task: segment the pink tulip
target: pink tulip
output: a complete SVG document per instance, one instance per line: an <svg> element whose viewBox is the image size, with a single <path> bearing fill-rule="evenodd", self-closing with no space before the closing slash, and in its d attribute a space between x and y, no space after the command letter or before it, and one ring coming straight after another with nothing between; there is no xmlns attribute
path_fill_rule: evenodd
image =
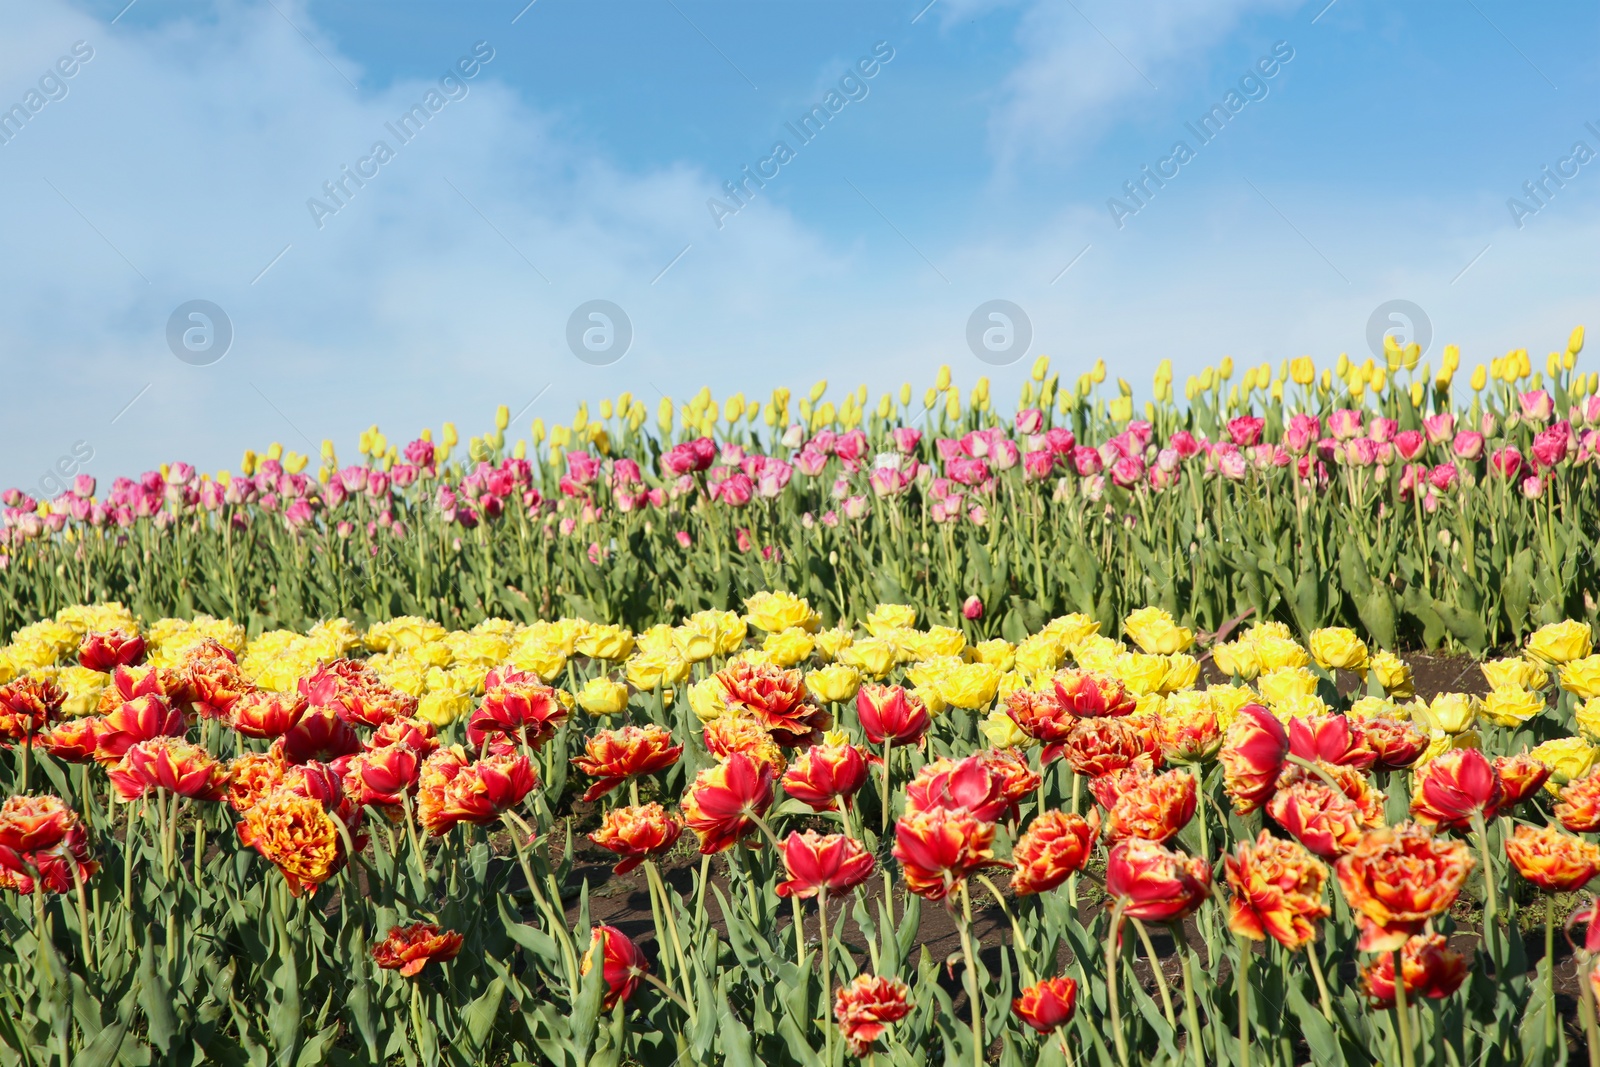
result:
<svg viewBox="0 0 1600 1067"><path fill-rule="evenodd" d="M1290 452L1298 456L1306 453L1321 434L1320 420L1316 416L1300 413L1291 416L1284 435L1284 444Z"/></svg>
<svg viewBox="0 0 1600 1067"><path fill-rule="evenodd" d="M1137 456L1127 456L1116 461L1112 468L1112 478L1114 483L1125 488L1130 488L1139 484L1144 479L1145 467L1143 459Z"/></svg>
<svg viewBox="0 0 1600 1067"><path fill-rule="evenodd" d="M1521 481L1519 489L1524 497L1531 500L1536 500L1543 496L1545 489L1545 482L1539 475L1530 475Z"/></svg>
<svg viewBox="0 0 1600 1067"><path fill-rule="evenodd" d="M1535 437L1531 450L1535 464L1540 467L1548 468L1558 466L1567 456L1571 431L1570 423L1560 422L1538 433Z"/></svg>
<svg viewBox="0 0 1600 1067"><path fill-rule="evenodd" d="M1053 453L1058 456L1071 456L1075 448L1075 439L1071 430L1057 427L1049 430L1044 434L1045 446Z"/></svg>
<svg viewBox="0 0 1600 1067"><path fill-rule="evenodd" d="M922 436L921 431L911 427L897 427L891 433L891 437L897 450L903 454L910 455L916 452Z"/></svg>
<svg viewBox="0 0 1600 1067"><path fill-rule="evenodd" d="M1351 439L1360 435L1362 428L1362 412L1345 408L1332 413L1329 417L1329 431L1335 439L1343 441Z"/></svg>
<svg viewBox="0 0 1600 1067"><path fill-rule="evenodd" d="M969 486L975 485L989 477L989 466L983 459L955 458L948 461L946 465L946 473L951 480Z"/></svg>
<svg viewBox="0 0 1600 1067"><path fill-rule="evenodd" d="M1030 480L1041 480L1049 477L1054 470L1055 462L1055 455L1047 449L1026 452L1023 456L1023 465L1025 477Z"/></svg>
<svg viewBox="0 0 1600 1067"><path fill-rule="evenodd" d="M1507 480L1513 479L1521 472L1523 464L1523 457L1517 448L1507 446L1494 452L1490 458L1490 465L1493 470Z"/></svg>
<svg viewBox="0 0 1600 1067"><path fill-rule="evenodd" d="M1357 437L1345 441L1345 453L1346 461L1352 466L1360 468L1370 467L1378 461L1378 443L1368 437Z"/></svg>
<svg viewBox="0 0 1600 1067"><path fill-rule="evenodd" d="M1530 421L1542 423L1548 421L1554 414L1554 398L1542 388L1518 394L1519 404L1523 417Z"/></svg>
<svg viewBox="0 0 1600 1067"><path fill-rule="evenodd" d="M963 616L970 621L974 621L983 617L984 613L984 604L978 596L972 595L964 603L962 609Z"/></svg>
<svg viewBox="0 0 1600 1067"><path fill-rule="evenodd" d="M1016 466L1020 460L1020 451L1016 443L1008 439L1002 439L991 442L991 458L996 470L1008 470Z"/></svg>
<svg viewBox="0 0 1600 1067"><path fill-rule="evenodd" d="M1459 472L1457 466L1453 463L1443 463L1434 467L1429 474L1429 480L1433 487L1442 491L1451 491L1457 486L1459 479Z"/></svg>
<svg viewBox="0 0 1600 1067"><path fill-rule="evenodd" d="M1440 413L1435 415L1425 416L1423 420L1424 426L1429 443L1436 444L1443 444L1450 441L1455 432L1456 416L1451 413Z"/></svg>
<svg viewBox="0 0 1600 1067"><path fill-rule="evenodd" d="M754 493L754 487L750 479L741 472L733 474L722 481L713 491L713 498L734 507L742 507L748 504Z"/></svg>
<svg viewBox="0 0 1600 1067"><path fill-rule="evenodd" d="M1369 436L1379 444L1392 442L1398 429L1398 424L1395 420L1380 416L1373 418L1369 432Z"/></svg>
<svg viewBox="0 0 1600 1067"><path fill-rule="evenodd" d="M1395 434L1394 445L1396 450L1404 460L1412 460L1420 456L1426 447L1427 441L1423 433L1415 430L1406 430Z"/></svg>
<svg viewBox="0 0 1600 1067"><path fill-rule="evenodd" d="M1452 449L1455 455L1462 460L1471 461L1477 460L1483 455L1485 447L1485 438L1483 434L1473 431L1463 431L1456 434L1452 443Z"/></svg>
<svg viewBox="0 0 1600 1067"><path fill-rule="evenodd" d="M1237 446L1244 448L1257 444L1260 440L1265 423L1263 419L1253 416L1239 416L1229 421L1227 427L1230 437Z"/></svg>
<svg viewBox="0 0 1600 1067"><path fill-rule="evenodd" d="M1035 408L1021 409L1014 415L1014 428L1017 433L1028 435L1037 434L1043 426L1043 416L1041 411Z"/></svg>
<svg viewBox="0 0 1600 1067"><path fill-rule="evenodd" d="M807 476L814 477L820 474L826 465L829 457L824 453L807 447L794 455L794 467Z"/></svg>
<svg viewBox="0 0 1600 1067"><path fill-rule="evenodd" d="M1189 432L1185 430L1180 430L1173 433L1168 440L1168 447L1177 453L1180 459L1187 459L1199 453L1202 447L1200 442Z"/></svg>
<svg viewBox="0 0 1600 1067"><path fill-rule="evenodd" d="M1099 474L1103 468L1104 464L1099 452L1086 446L1079 446L1074 449L1073 456L1074 465L1078 475L1086 477Z"/></svg>

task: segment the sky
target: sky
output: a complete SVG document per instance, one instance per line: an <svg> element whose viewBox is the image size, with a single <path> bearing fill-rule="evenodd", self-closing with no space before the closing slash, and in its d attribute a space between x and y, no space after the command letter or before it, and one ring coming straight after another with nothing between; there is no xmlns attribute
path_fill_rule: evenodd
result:
<svg viewBox="0 0 1600 1067"><path fill-rule="evenodd" d="M328 437L348 462L361 429L376 423L396 442L453 419L464 437L490 429L497 404L512 410L511 438L629 389L653 410L660 395L764 396L778 386L924 390L943 362L966 387L985 374L1006 406L1039 353L1071 380L1101 357L1145 399L1155 366L1170 357L1181 380L1227 354L1242 362L1369 355L1373 317L1438 353L1456 342L1466 367L1523 346L1541 361L1579 323L1600 321L1600 3L1502 0L759 0L0 0L0 360L8 401L0 418L0 484L31 489L62 461L104 480L180 459L212 471L272 442L311 453ZM994 300L1009 301L1012 326L973 348Z"/></svg>

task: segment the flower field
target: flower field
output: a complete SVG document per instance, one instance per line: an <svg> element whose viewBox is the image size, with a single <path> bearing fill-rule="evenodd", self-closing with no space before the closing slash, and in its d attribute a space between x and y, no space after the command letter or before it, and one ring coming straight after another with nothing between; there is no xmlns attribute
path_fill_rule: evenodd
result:
<svg viewBox="0 0 1600 1067"><path fill-rule="evenodd" d="M462 630L496 617L524 623L567 615L643 628L704 610L731 610L757 591L783 588L809 598L827 623L864 617L877 602L914 604L924 621L1017 641L1062 613L1086 613L1110 633L1136 607L1158 605L1204 634L1216 634L1246 610L1299 632L1347 625L1387 648L1450 645L1482 656L1563 618L1598 623L1593 531L1600 527L1600 373L1578 371L1582 327L1540 366L1520 349L1456 379L1460 355L1452 345L1436 370L1391 343L1384 359L1317 369L1308 357L1238 370L1227 360L1190 379L1178 399L1169 362L1156 372L1152 400L1136 410L1131 384L1107 380L1104 365L1064 383L1041 356L1010 415L996 411L987 378L959 390L946 367L919 398L909 384L873 404L865 387L836 396L822 382L803 396L646 401L627 392L552 426L537 418L517 440L502 406L491 430L461 443L452 424L399 445L373 426L350 463L331 444L247 453L238 470L202 474L182 461L101 487L92 475L47 473L35 486L0 493L0 635L79 603L124 602L144 619L202 614L236 619L253 633L346 617L362 625L415 614Z"/></svg>
<svg viewBox="0 0 1600 1067"><path fill-rule="evenodd" d="M1083 612L1058 615L1018 635L980 639L889 602L829 627L805 597L760 591L741 604L639 629L570 617L523 623L492 617L461 630L419 617L260 632L211 616L142 620L119 603L67 607L12 634L0 696L0 925L0 1063L667 1064L1387 1064L1595 1064L1600 919L1585 886L1600 872L1600 663L1587 622L1550 622L1454 690L1422 695L1405 658L1352 630L1257 621L1198 646L1196 632L1159 607L1137 608L1107 627ZM638 909L627 921L597 921L611 883L630 885Z"/></svg>

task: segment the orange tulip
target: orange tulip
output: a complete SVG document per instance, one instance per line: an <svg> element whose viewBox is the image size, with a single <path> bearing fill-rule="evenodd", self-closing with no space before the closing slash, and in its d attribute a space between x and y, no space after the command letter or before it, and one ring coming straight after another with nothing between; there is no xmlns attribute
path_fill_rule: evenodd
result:
<svg viewBox="0 0 1600 1067"><path fill-rule="evenodd" d="M224 718L230 713L233 705L244 693L254 691L255 687L243 677L233 652L209 637L186 649L178 671L198 713L211 718Z"/></svg>
<svg viewBox="0 0 1600 1067"><path fill-rule="evenodd" d="M492 672L485 684L485 694L481 705L470 715L467 728L467 741L473 749L481 748L486 737L495 736L523 742L534 749L542 746L568 718L569 712L554 688L543 684L534 675L508 671L503 673Z"/></svg>
<svg viewBox="0 0 1600 1067"><path fill-rule="evenodd" d="M1254 842L1241 842L1233 854L1224 857L1225 875L1231 891L1229 921L1231 931L1256 941L1270 936L1292 952L1316 939L1316 921L1329 917L1331 909L1323 899L1329 870L1298 843L1274 837L1263 829Z"/></svg>
<svg viewBox="0 0 1600 1067"><path fill-rule="evenodd" d="M363 746L370 751L380 749L396 744L406 744L425 758L438 749L440 744L434 725L425 721L396 718L377 728L375 732L366 739Z"/></svg>
<svg viewBox="0 0 1600 1067"><path fill-rule="evenodd" d="M1403 769L1412 765L1427 748L1428 736L1410 722L1389 718L1375 718L1360 722L1359 727L1366 742L1376 754L1376 761L1370 769L1377 771L1391 771Z"/></svg>
<svg viewBox="0 0 1600 1067"><path fill-rule="evenodd" d="M478 825L488 825L519 804L538 784L538 778L529 759L519 754L490 755L471 762L460 745L437 750L424 763L419 777L418 812L420 822L435 836L441 836L462 822Z"/></svg>
<svg viewBox="0 0 1600 1067"><path fill-rule="evenodd" d="M1496 757L1492 763L1501 783L1503 793L1501 805L1502 811L1520 803L1541 788L1551 776L1551 767L1525 752L1515 755Z"/></svg>
<svg viewBox="0 0 1600 1067"><path fill-rule="evenodd" d="M1054 688L1059 706L1068 715L1076 717L1118 717L1131 714L1137 706L1137 698L1130 693L1119 679L1093 672L1065 668L1054 676Z"/></svg>
<svg viewBox="0 0 1600 1067"><path fill-rule="evenodd" d="M89 859L88 832L79 815L60 798L52 795L20 795L7 798L0 806L0 886L26 896L36 892L66 893L99 869L99 864Z"/></svg>
<svg viewBox="0 0 1600 1067"><path fill-rule="evenodd" d="M663 770L677 762L683 751L683 746L673 744L671 733L659 725L651 724L643 727L629 725L613 730L598 731L587 739L585 756L573 759L573 765L582 772L598 779L581 798L586 802L594 801L629 779Z"/></svg>
<svg viewBox="0 0 1600 1067"><path fill-rule="evenodd" d="M991 778L1000 782L1000 791L1007 804L1008 818L1015 819L1018 813L1017 807L1021 799L1033 793L1040 785L1040 775L1031 769L1022 753L1015 749L992 749L978 756Z"/></svg>
<svg viewBox="0 0 1600 1067"><path fill-rule="evenodd" d="M381 748L371 748L351 756L345 766L343 777L343 789L357 804L399 808L407 794L416 793L424 757L409 745L401 743Z"/></svg>
<svg viewBox="0 0 1600 1067"><path fill-rule="evenodd" d="M591 944L580 962L580 974L587 975L592 967L597 948L600 954L603 978L608 988L602 1006L608 1013L620 1001L626 1002L636 990L640 980L649 970L646 958L634 943L619 930L609 924L593 928Z"/></svg>
<svg viewBox="0 0 1600 1067"><path fill-rule="evenodd" d="M910 1011L908 986L896 979L860 974L836 992L834 1014L840 1030L851 1050L858 1058L866 1058L877 1038L886 1031L888 1026L903 1019Z"/></svg>
<svg viewBox="0 0 1600 1067"><path fill-rule="evenodd" d="M1021 731L1045 745L1040 763L1047 764L1060 755L1063 744L1077 719L1065 710L1054 696L1027 689L1019 689L1006 698L1006 712Z"/></svg>
<svg viewBox="0 0 1600 1067"><path fill-rule="evenodd" d="M94 760L101 724L97 717L87 716L74 719L66 719L56 723L38 735L37 743L57 759L73 763L86 763Z"/></svg>
<svg viewBox="0 0 1600 1067"><path fill-rule="evenodd" d="M1290 751L1299 758L1367 770L1377 761L1378 755L1367 740L1362 723L1350 721L1344 714L1317 714L1291 720L1289 729Z"/></svg>
<svg viewBox="0 0 1600 1067"><path fill-rule="evenodd" d="M1521 876L1542 890L1553 892L1575 892L1600 872L1600 847L1550 826L1540 827L1517 825L1505 844L1507 855Z"/></svg>
<svg viewBox="0 0 1600 1067"><path fill-rule="evenodd" d="M1210 894L1211 874L1209 864L1203 859L1173 852L1156 843L1136 839L1123 841L1112 847L1107 861L1106 892L1117 900L1124 916L1160 922L1176 921L1196 911Z"/></svg>
<svg viewBox="0 0 1600 1067"><path fill-rule="evenodd" d="M1224 774L1224 787L1237 813L1246 814L1258 810L1273 793L1289 750L1289 738L1281 723L1262 705L1248 704L1241 707L1227 734L1220 756Z"/></svg>
<svg viewBox="0 0 1600 1067"><path fill-rule="evenodd" d="M992 850L994 826L963 809L937 807L909 812L897 821L893 855L901 864L907 887L912 892L929 900L943 900L975 870L1007 864L995 859Z"/></svg>
<svg viewBox="0 0 1600 1067"><path fill-rule="evenodd" d="M1411 814L1417 822L1457 830L1468 828L1476 817L1487 821L1493 819L1503 799L1503 789L1493 765L1480 750L1473 748L1457 748L1446 752L1426 764L1418 774L1417 788L1411 802Z"/></svg>
<svg viewBox="0 0 1600 1067"><path fill-rule="evenodd" d="M1078 990L1077 983L1070 975L1046 979L1026 988L1012 1002L1012 1012L1030 1027L1041 1033L1050 1033L1069 1022L1074 1014Z"/></svg>
<svg viewBox="0 0 1600 1067"><path fill-rule="evenodd" d="M792 832L782 844L782 856L790 880L777 884L776 891L779 896L809 899L824 891L831 893L847 891L862 883L873 871L875 863L873 856L858 842L841 834L820 835L809 830L804 832Z"/></svg>
<svg viewBox="0 0 1600 1067"><path fill-rule="evenodd" d="M740 661L718 672L715 676L721 684L729 705L743 708L781 744L797 744L830 727L832 719L826 711L808 702L801 670Z"/></svg>
<svg viewBox="0 0 1600 1067"><path fill-rule="evenodd" d="M398 970L403 977L412 977L421 971L429 962L436 961L442 963L456 958L462 946L464 935L453 931L442 931L436 924L416 923L409 926L394 926L382 941L372 947L372 955L377 965L382 969Z"/></svg>
<svg viewBox="0 0 1600 1067"><path fill-rule="evenodd" d="M116 765L134 744L162 736L181 736L186 732L187 724L182 713L170 705L164 697L151 693L138 696L124 702L102 717L97 733L95 759L104 766Z"/></svg>
<svg viewBox="0 0 1600 1067"><path fill-rule="evenodd" d="M387 685L370 667L345 658L319 666L313 674L298 681L298 690L310 706L332 710L342 721L352 724L381 728L388 723L415 715L418 699Z"/></svg>
<svg viewBox="0 0 1600 1067"><path fill-rule="evenodd" d="M890 741L896 746L912 744L920 741L931 725L930 713L920 699L907 692L903 687L865 684L857 692L856 704L859 721L868 740L876 746Z"/></svg>
<svg viewBox="0 0 1600 1067"><path fill-rule="evenodd" d="M280 786L272 790L244 812L237 829L242 844L255 850L279 868L293 896L313 891L341 868L347 859L340 833L333 817L321 801L301 795Z"/></svg>
<svg viewBox="0 0 1600 1067"><path fill-rule="evenodd" d="M1468 969L1467 960L1459 953L1449 948L1446 938L1439 933L1408 938L1401 952L1403 979L1407 1002L1413 1004L1418 997L1441 999L1453 994L1465 979ZM1393 951L1385 951L1363 969L1362 978L1371 1005L1376 1008L1390 1008L1395 1002Z"/></svg>
<svg viewBox="0 0 1600 1067"><path fill-rule="evenodd" d="M17 679L0 687L0 740L23 741L40 732L57 717L66 698L65 692L53 682L29 676Z"/></svg>
<svg viewBox="0 0 1600 1067"><path fill-rule="evenodd" d="M246 753L229 762L228 766L229 778L226 799L235 812L242 814L261 800L264 795L282 783L284 767L280 760L270 754L260 753Z"/></svg>
<svg viewBox="0 0 1600 1067"><path fill-rule="evenodd" d="M1128 767L1092 778L1089 783L1089 788L1097 803L1109 812L1124 793L1139 786L1154 776L1148 761L1142 758Z"/></svg>
<svg viewBox="0 0 1600 1067"><path fill-rule="evenodd" d="M1063 746L1068 763L1076 773L1094 778L1126 768L1140 760L1147 767L1152 764L1145 739L1136 728L1123 718L1087 718L1076 723Z"/></svg>
<svg viewBox="0 0 1600 1067"><path fill-rule="evenodd" d="M703 734L707 749L721 760L736 754L742 754L772 767L775 773L782 773L786 760L771 734L752 718L742 714L727 714L710 721L704 727Z"/></svg>
<svg viewBox="0 0 1600 1067"><path fill-rule="evenodd" d="M108 673L117 667L136 664L144 657L146 642L137 632L121 629L88 632L81 642L78 652L78 661L81 666L97 672Z"/></svg>
<svg viewBox="0 0 1600 1067"><path fill-rule="evenodd" d="M203 746L176 737L160 737L132 745L117 766L109 771L108 777L121 799L129 801L145 796L152 788L194 799L212 801L221 800L227 789L229 776L225 767L212 758Z"/></svg>
<svg viewBox="0 0 1600 1067"><path fill-rule="evenodd" d="M1209 713L1179 717L1163 717L1160 721L1160 748L1162 758L1170 763L1184 765L1207 763L1216 757L1224 741L1220 724L1215 714Z"/></svg>
<svg viewBox="0 0 1600 1067"><path fill-rule="evenodd" d="M846 802L862 787L868 776L867 760L860 749L847 743L833 744L822 743L804 750L784 775L781 783L788 794L808 805L816 812L837 810L839 798L844 798Z"/></svg>
<svg viewBox="0 0 1600 1067"><path fill-rule="evenodd" d="M1012 860L1014 867L1011 886L1017 897L1049 891L1062 884L1071 874L1084 869L1099 834L1100 822L1098 812L1092 810L1089 818L1060 811L1046 811L1036 817L1014 845Z"/></svg>
<svg viewBox="0 0 1600 1067"><path fill-rule="evenodd" d="M1110 810L1107 825L1109 836L1114 840L1138 839L1159 842L1165 841L1179 832L1195 814L1197 802L1197 790L1194 777L1185 770L1174 770L1145 780L1122 794Z"/></svg>
<svg viewBox="0 0 1600 1067"><path fill-rule="evenodd" d="M1359 810L1349 798L1319 781L1300 780L1277 790L1267 804L1267 814L1314 854L1324 859L1335 859L1354 848L1362 839L1365 831Z"/></svg>
<svg viewBox="0 0 1600 1067"><path fill-rule="evenodd" d="M256 691L240 695L233 703L228 715L230 725L242 735L254 738L274 739L283 735L299 721L307 707L305 700L297 694L287 694Z"/></svg>
<svg viewBox="0 0 1600 1067"><path fill-rule="evenodd" d="M736 752L717 765L700 771L683 798L682 807L685 822L699 837L701 854L713 854L725 850L756 829L756 820L765 814L774 800L775 770L770 764Z"/></svg>
<svg viewBox="0 0 1600 1067"><path fill-rule="evenodd" d="M637 867L643 860L670 851L681 835L683 824L665 811L660 804L654 802L638 806L619 806L606 812L599 829L588 835L593 843L621 857L621 861L612 869L614 874L625 874Z"/></svg>
<svg viewBox="0 0 1600 1067"><path fill-rule="evenodd" d="M1556 817L1567 830L1578 833L1588 833L1600 831L1600 771L1592 771L1583 777L1571 781L1561 789L1553 810Z"/></svg>
<svg viewBox="0 0 1600 1067"><path fill-rule="evenodd" d="M1360 948L1364 951L1391 951L1399 948L1430 919L1448 910L1457 898L1474 864L1469 848L1460 841L1434 837L1425 827L1410 822L1395 827L1372 830L1354 849L1339 859L1335 869L1342 890L1350 907L1360 913L1361 935Z"/></svg>

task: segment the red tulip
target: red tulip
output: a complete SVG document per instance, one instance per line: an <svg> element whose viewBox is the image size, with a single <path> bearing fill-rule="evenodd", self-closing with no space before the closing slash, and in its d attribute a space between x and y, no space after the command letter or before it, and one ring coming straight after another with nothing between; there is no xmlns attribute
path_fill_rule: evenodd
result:
<svg viewBox="0 0 1600 1067"><path fill-rule="evenodd" d="M1111 848L1107 863L1106 892L1117 900L1125 916L1145 920L1168 922L1183 918L1198 909L1210 894L1211 872L1206 860L1173 852L1156 843L1130 839Z"/></svg>
<svg viewBox="0 0 1600 1067"><path fill-rule="evenodd" d="M1011 884L1014 894L1022 896L1049 891L1063 883L1071 874L1084 868L1093 849L1100 827L1099 813L1092 810L1089 818L1059 811L1047 811L1037 816L1014 845L1012 860L1014 868Z"/></svg>
<svg viewBox="0 0 1600 1067"><path fill-rule="evenodd" d="M146 646L145 640L137 632L119 629L91 632L85 635L78 652L78 660L81 666L93 671L109 673L117 667L136 664L143 658Z"/></svg>
<svg viewBox="0 0 1600 1067"><path fill-rule="evenodd" d="M779 896L810 898L821 892L844 892L862 883L874 869L874 858L860 843L841 834L820 835L810 830L803 832L792 832L782 845L783 860L790 879L775 888Z"/></svg>
<svg viewBox="0 0 1600 1067"><path fill-rule="evenodd" d="M847 743L833 744L817 744L802 751L784 775L782 783L787 793L819 812L837 809L839 797L848 800L864 785L868 775L867 761L860 749Z"/></svg>
<svg viewBox="0 0 1600 1067"><path fill-rule="evenodd" d="M1475 818L1493 820L1503 799L1503 788L1492 764L1481 751L1469 747L1449 750L1429 762L1418 774L1418 783L1410 808L1412 816L1420 823L1458 830L1471 826Z"/></svg>
<svg viewBox="0 0 1600 1067"><path fill-rule="evenodd" d="M1351 721L1344 714L1321 714L1292 719L1289 729L1290 752L1303 759L1353 767L1359 770L1368 770L1377 761L1378 755L1365 738L1363 724Z"/></svg>
<svg viewBox="0 0 1600 1067"><path fill-rule="evenodd" d="M1242 815L1258 810L1273 793L1289 750L1289 738L1281 723L1263 705L1249 704L1240 708L1238 716L1229 729L1220 757L1224 773L1224 788L1232 800L1235 811Z"/></svg>
<svg viewBox="0 0 1600 1067"><path fill-rule="evenodd" d="M582 772L598 779L581 798L586 802L594 801L629 779L663 770L677 762L683 750L683 745L673 745L671 734L661 726L652 724L642 727L628 725L615 730L599 731L587 739L585 756L573 759L573 765Z"/></svg>
<svg viewBox="0 0 1600 1067"><path fill-rule="evenodd" d="M602 1010L609 1011L620 1001L627 1001L634 993L641 977L649 972L647 960L637 946L619 930L609 924L593 928L590 947L581 960L580 974L587 975L593 965L596 951L600 952L603 977L607 988Z"/></svg>
<svg viewBox="0 0 1600 1067"><path fill-rule="evenodd" d="M463 935L453 931L441 931L437 925L424 923L393 927L382 941L372 947L372 955L379 968L397 970L404 978L416 975L431 961L448 962L458 955L463 943Z"/></svg>
<svg viewBox="0 0 1600 1067"><path fill-rule="evenodd" d="M643 860L670 851L683 831L683 824L664 810L658 802L643 805L614 807L606 813L599 829L588 835L593 843L621 857L621 861L614 867L613 874L625 874L637 867Z"/></svg>
<svg viewBox="0 0 1600 1067"><path fill-rule="evenodd" d="M1069 1022L1074 1014L1078 990L1077 982L1068 975L1044 980L1022 990L1020 995L1012 1001L1012 1010L1021 1020L1040 1033L1050 1033Z"/></svg>
<svg viewBox="0 0 1600 1067"><path fill-rule="evenodd" d="M932 808L927 810L909 812L897 821L893 855L900 862L908 890L927 899L942 900L974 871L988 867L1006 865L993 857L992 846L994 826L961 809Z"/></svg>
<svg viewBox="0 0 1600 1067"><path fill-rule="evenodd" d="M1460 987L1468 972L1467 960L1461 954L1449 948L1446 938L1440 934L1410 937L1402 948L1402 971L1407 1003L1414 1003L1417 997L1441 999L1452 994ZM1363 969L1362 977L1371 1005L1376 1008L1389 1008L1395 1003L1394 972L1394 953L1385 951Z"/></svg>
<svg viewBox="0 0 1600 1067"><path fill-rule="evenodd" d="M840 1030L851 1050L859 1058L867 1056L877 1038L883 1034L888 1026L904 1018L910 1012L909 987L896 979L860 974L836 993L834 1014Z"/></svg>
<svg viewBox="0 0 1600 1067"><path fill-rule="evenodd" d="M865 684L858 690L856 703L859 720L868 740L875 745L883 745L887 740L897 747L920 741L931 725L931 718L927 709L920 699L908 693L903 687Z"/></svg>
<svg viewBox="0 0 1600 1067"><path fill-rule="evenodd" d="M109 771L108 777L121 799L129 801L145 796L152 788L194 799L212 801L222 800L230 778L225 767L212 758L202 746L174 737L159 737L132 745L117 766Z"/></svg>
<svg viewBox="0 0 1600 1067"><path fill-rule="evenodd" d="M701 854L712 854L727 849L756 828L756 819L765 814L774 799L775 771L769 763L736 752L720 763L700 771L681 802L685 823L699 835Z"/></svg>

